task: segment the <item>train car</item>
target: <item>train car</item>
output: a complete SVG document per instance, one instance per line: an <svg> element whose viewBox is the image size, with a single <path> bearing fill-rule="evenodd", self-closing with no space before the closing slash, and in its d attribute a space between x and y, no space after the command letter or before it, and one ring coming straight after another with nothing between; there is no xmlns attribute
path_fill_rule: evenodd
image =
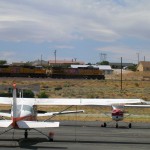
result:
<svg viewBox="0 0 150 150"><path fill-rule="evenodd" d="M105 79L105 77L103 73L103 71L99 70L99 68L90 67L74 68L70 68L56 67L52 67L50 72L49 76L53 78L76 78L91 79Z"/></svg>
<svg viewBox="0 0 150 150"><path fill-rule="evenodd" d="M76 68L58 67L53 67L49 70L50 69L46 69L40 66L17 66L1 65L0 68L0 77L43 77L60 78L75 78L92 79L105 79L105 77L103 73L104 72L98 69L100 68L88 67Z"/></svg>
<svg viewBox="0 0 150 150"><path fill-rule="evenodd" d="M0 76L3 77L47 77L46 70L42 67L38 66L34 67L36 66L13 66L5 65L1 65L0 68Z"/></svg>

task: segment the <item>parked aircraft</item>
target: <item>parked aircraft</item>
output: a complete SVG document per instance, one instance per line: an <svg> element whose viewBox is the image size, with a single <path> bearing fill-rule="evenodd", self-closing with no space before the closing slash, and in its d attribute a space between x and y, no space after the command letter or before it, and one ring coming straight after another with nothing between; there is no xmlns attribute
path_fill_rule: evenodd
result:
<svg viewBox="0 0 150 150"><path fill-rule="evenodd" d="M122 104L118 105L114 104L111 106L112 108L111 114L109 116L106 112L105 115L106 115L110 117L111 117L112 121L115 121L116 123L116 128L117 128L119 127L118 122L121 121L122 121L126 118L132 114L127 114L129 115L125 116L126 112L125 109L126 107L139 108L150 108L150 104L149 106L150 102L148 101L144 101L142 105L136 104L138 105L132 105L134 104L130 105L125 104L127 105L120 105ZM107 122L104 122L101 126L101 127L105 127L107 126ZM133 127L132 126L131 121L128 125L129 128Z"/></svg>
<svg viewBox="0 0 150 150"><path fill-rule="evenodd" d="M26 139L28 136L28 130L33 129L40 132L41 133L48 137L51 142L53 139L36 129L39 128L48 128L59 127L59 122L51 122L37 121L37 117L40 116L48 116L65 114L76 113L84 112L83 110L73 111L69 111L53 112L39 111L39 113L38 113L36 105L38 105L37 101L35 104L35 99L17 98L16 95L16 84L13 84L13 98L5 97L0 97L0 104L12 105L12 108L10 112L6 112L6 109L4 112L0 112L0 118L3 120L0 120L0 127L3 127L8 129L1 133L0 134L0 135L9 131L12 129L20 129L25 130L25 131L24 135ZM7 117L12 118L9 120L5 119L5 117Z"/></svg>
<svg viewBox="0 0 150 150"><path fill-rule="evenodd" d="M108 116L112 118L112 120L116 122L116 128L118 128L119 127L118 122L123 120L125 118L125 114L126 112L124 111L125 107L144 108L150 108L150 103L149 101L145 101L141 99L46 99L42 100L38 99L38 103L40 103L42 105L47 105L45 104L54 105L77 105L94 106L102 106L100 107L108 106L112 107L112 109L111 116ZM100 126L105 127L107 126L107 122L105 122ZM132 125L130 122L128 125L129 129L130 127L131 129ZM105 113L107 116L109 115ZM128 116L130 116L129 114Z"/></svg>
<svg viewBox="0 0 150 150"><path fill-rule="evenodd" d="M131 115L132 114L127 114L129 115L125 116L126 111L124 110L126 106L127 107L135 107L133 108L137 107L140 108L138 107L143 108L145 107L146 108L150 107L150 104L149 106L147 102L147 105L112 105L112 110L110 114L110 115L106 113L104 114L107 115L107 116L112 118L113 119L111 120L116 122L116 128L120 127L119 126L118 123L119 121L123 121L125 117L127 117ZM106 122L105 122L100 126L102 127L106 127L108 123ZM129 128L133 127L132 126L131 121L128 125Z"/></svg>
<svg viewBox="0 0 150 150"><path fill-rule="evenodd" d="M126 104L145 104L147 103L143 100L139 99L65 99L67 98L62 99L38 98L17 98L16 93L16 85L14 82L13 87L13 98L9 97L0 97L0 104L11 105L12 107L11 112L9 113L5 112L1 112L0 115L3 120L0 120L0 127L8 128L3 132L0 135L9 131L12 129L20 129L25 130L25 131L24 135L26 139L28 136L28 130L33 129L45 135L45 134L36 129L41 128L48 128L59 127L59 122L55 122L37 121L37 117L40 116L48 116L64 114L73 113L83 112L83 110L75 111L66 111L67 109L64 110L60 112L44 112L38 113L37 109L36 111L36 106L39 105L53 106L54 105L69 105L68 109L71 106L78 105L82 106L86 105L87 106L103 106L122 105L126 106ZM12 119L8 120L3 117L9 117ZM49 137L46 135L52 142L52 137Z"/></svg>

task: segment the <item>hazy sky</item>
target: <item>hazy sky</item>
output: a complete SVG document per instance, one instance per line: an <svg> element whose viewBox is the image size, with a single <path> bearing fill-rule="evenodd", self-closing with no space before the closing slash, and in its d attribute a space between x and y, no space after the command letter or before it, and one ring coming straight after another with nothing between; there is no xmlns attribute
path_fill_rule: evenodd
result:
<svg viewBox="0 0 150 150"><path fill-rule="evenodd" d="M55 59L54 54L54 50L57 50L56 55L56 59L71 60L75 58L80 61L95 63L105 58L107 61L114 62L120 62L120 58L122 57L124 62L129 62L137 63L139 54L139 60L144 60L150 61L150 0L0 0L0 59L7 60L8 62L25 61L31 61L43 58L45 60ZM100 56L105 56L104 58Z"/></svg>

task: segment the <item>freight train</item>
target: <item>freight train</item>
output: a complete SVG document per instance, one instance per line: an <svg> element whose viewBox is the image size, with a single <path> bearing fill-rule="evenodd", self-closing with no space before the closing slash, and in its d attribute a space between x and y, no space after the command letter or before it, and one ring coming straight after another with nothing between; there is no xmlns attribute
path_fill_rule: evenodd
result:
<svg viewBox="0 0 150 150"><path fill-rule="evenodd" d="M105 79L105 77L102 70L99 70L99 68L90 67L86 67L72 68L67 68L57 67L53 67L52 69L51 67L50 74L49 72L50 77L55 78L77 78L92 79Z"/></svg>
<svg viewBox="0 0 150 150"><path fill-rule="evenodd" d="M40 66L17 66L1 65L0 68L0 77L43 77L60 78L76 78L93 79L105 79L105 77L103 73L104 72L98 69L100 68L86 67L80 68L76 68L58 67L53 67L49 69L44 68Z"/></svg>

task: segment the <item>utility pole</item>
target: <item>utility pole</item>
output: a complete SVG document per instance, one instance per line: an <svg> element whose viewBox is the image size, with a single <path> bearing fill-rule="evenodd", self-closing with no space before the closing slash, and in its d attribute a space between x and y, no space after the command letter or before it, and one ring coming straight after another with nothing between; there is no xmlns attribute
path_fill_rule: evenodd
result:
<svg viewBox="0 0 150 150"><path fill-rule="evenodd" d="M55 59L55 65L56 63L56 50L54 51Z"/></svg>
<svg viewBox="0 0 150 150"><path fill-rule="evenodd" d="M137 53L138 61L138 65L139 63L139 53Z"/></svg>
<svg viewBox="0 0 150 150"><path fill-rule="evenodd" d="M122 90L122 56L121 58L121 92Z"/></svg>
<svg viewBox="0 0 150 150"><path fill-rule="evenodd" d="M41 55L41 67L42 65L42 53Z"/></svg>

